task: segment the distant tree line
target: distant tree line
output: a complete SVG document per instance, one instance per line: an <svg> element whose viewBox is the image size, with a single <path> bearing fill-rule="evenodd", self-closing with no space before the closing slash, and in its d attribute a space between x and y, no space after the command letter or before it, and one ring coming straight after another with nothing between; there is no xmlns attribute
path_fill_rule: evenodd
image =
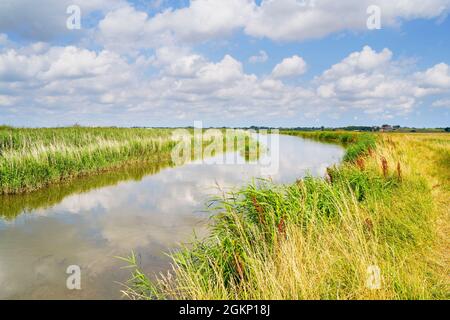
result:
<svg viewBox="0 0 450 320"><path fill-rule="evenodd" d="M334 127L326 127L322 126L318 127L275 127L259 126L243 127L240 129L251 129L255 130L272 129L280 129L302 131L349 131L372 132L380 131L391 132L446 132L450 132L450 127L442 128L424 128L406 127L402 127L398 125L390 125L384 124L381 126L356 126Z"/></svg>

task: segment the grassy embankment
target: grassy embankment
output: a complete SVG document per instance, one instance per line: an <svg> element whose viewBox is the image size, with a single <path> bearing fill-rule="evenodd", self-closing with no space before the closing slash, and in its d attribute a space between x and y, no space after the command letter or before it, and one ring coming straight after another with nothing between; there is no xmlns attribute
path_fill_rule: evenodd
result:
<svg viewBox="0 0 450 320"><path fill-rule="evenodd" d="M159 299L426 299L449 299L448 282L448 244L450 196L450 136L445 134L381 134L377 135L353 133L285 132L290 134L322 140L347 143L347 153L344 163L337 167L329 169L325 179L307 178L290 185L277 185L267 182L249 186L237 192L215 200L215 213L208 239L194 241L190 246L172 254L173 270L152 280L139 271L134 254L127 261L134 270L126 293L130 298ZM374 266L380 269L380 287L371 276Z"/></svg>
<svg viewBox="0 0 450 320"><path fill-rule="evenodd" d="M160 129L89 128L72 127L68 128L26 129L3 127L0 131L0 193L7 194L27 192L36 190L56 182L69 180L76 177L100 172L123 166L132 162L166 162L170 160L170 152L175 144L171 139L171 131Z"/></svg>
<svg viewBox="0 0 450 320"><path fill-rule="evenodd" d="M80 127L25 129L0 126L0 194L13 194L30 192L61 181L68 181L74 178L111 170L130 165L143 164L160 167L175 165L172 160L172 152L174 147L178 142L172 139L173 129L101 128L88 128ZM187 161L208 155L205 148L219 142L212 136L194 137L192 129L184 131L190 136L190 154L182 161ZM245 137L244 144L244 150L239 150L246 159L251 159L259 155L259 145L250 142L250 138L242 131L229 131L235 140L234 147L238 151L237 137ZM232 139L222 132L222 145L212 149L214 155L214 151L221 152L220 147L227 148L227 138ZM200 143L203 147L203 154L198 154L193 146Z"/></svg>
<svg viewBox="0 0 450 320"><path fill-rule="evenodd" d="M20 214L31 212L37 209L50 207L59 203L69 195L86 193L94 189L115 185L124 181L141 181L145 176L155 174L161 170L171 165L170 162L156 162L135 164L126 166L98 174L81 176L74 180L68 181L65 183L57 183L52 185L51 188L45 188L22 194L8 194L0 195L0 219L13 220Z"/></svg>

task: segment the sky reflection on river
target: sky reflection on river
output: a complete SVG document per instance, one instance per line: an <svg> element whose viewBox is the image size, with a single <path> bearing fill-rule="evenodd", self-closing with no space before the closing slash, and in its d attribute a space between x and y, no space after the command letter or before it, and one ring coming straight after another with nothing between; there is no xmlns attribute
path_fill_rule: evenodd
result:
<svg viewBox="0 0 450 320"><path fill-rule="evenodd" d="M51 195L52 188L39 192L39 199L32 195L0 198L0 298L63 299L102 299L121 298L119 282L124 282L129 275L129 270L119 269L124 264L113 256L126 256L133 250L138 253L144 270L150 274L166 271L169 265L165 253L192 238L194 229L199 236L206 234L205 225L210 214L205 211L205 204L210 197L218 192L218 186L227 190L238 187L250 182L260 174L260 168L254 164L234 165L209 165L192 163L179 167L160 168L145 175L145 171L104 181L104 177L91 178L85 181L83 188L76 188L72 185L59 187L57 196ZM308 173L318 176L323 175L327 167L340 161L344 152L342 147L280 135L280 161L279 172L271 177L273 181L283 183L292 182ZM80 265L82 272L82 290L69 291L66 287L66 268L73 264ZM87 188L88 181L93 185Z"/></svg>

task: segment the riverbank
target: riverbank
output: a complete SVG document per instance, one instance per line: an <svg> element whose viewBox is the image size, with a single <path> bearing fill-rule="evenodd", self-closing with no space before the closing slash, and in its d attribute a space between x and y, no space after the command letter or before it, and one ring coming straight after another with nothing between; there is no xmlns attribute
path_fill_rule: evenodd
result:
<svg viewBox="0 0 450 320"><path fill-rule="evenodd" d="M7 194L30 192L60 181L66 181L78 177L97 173L126 165L135 162L167 162L170 158L170 154L175 142L171 140L171 130L163 129L135 129L113 128L86 128L80 127L27 129L6 127L0 129L0 193Z"/></svg>
<svg viewBox="0 0 450 320"><path fill-rule="evenodd" d="M131 298L158 299L425 299L448 299L448 247L450 183L450 136L445 134L403 134L313 133L283 133L347 144L347 154L344 161L339 167L329 168L325 179L307 178L290 185L278 185L268 182L261 182L214 201L214 215L210 235L207 239L194 241L190 246L172 255L173 270L152 280L136 268L125 292ZM138 267L135 256L126 260L133 267Z"/></svg>
<svg viewBox="0 0 450 320"><path fill-rule="evenodd" d="M252 139L246 132L239 130L201 130L196 132L192 129L183 129L179 132L175 129L107 128L70 127L62 128L41 128L35 129L0 126L0 194L15 194L32 192L57 183L70 181L76 178L117 170L126 167L147 165L152 166L169 166L182 164L195 159L212 156L230 149L237 150L248 160L257 159L262 151L258 142ZM172 152L179 152L174 161Z"/></svg>

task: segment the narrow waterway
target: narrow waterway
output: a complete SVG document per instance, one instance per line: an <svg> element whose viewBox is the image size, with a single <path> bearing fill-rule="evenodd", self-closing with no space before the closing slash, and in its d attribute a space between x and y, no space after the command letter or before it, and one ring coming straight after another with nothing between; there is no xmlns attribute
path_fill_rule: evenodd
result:
<svg viewBox="0 0 450 320"><path fill-rule="evenodd" d="M260 177L261 169L258 164L249 163L237 165L211 165L200 161L177 167L158 167L140 166L80 179L67 184L59 185L25 195L0 197L0 299L121 299L121 284L129 277L129 270L120 269L123 263L114 256L127 256L132 250L137 253L144 271L151 274L167 271L169 263L165 253L176 248L180 242L186 243L193 238L194 230L200 237L206 233L205 226L211 213L205 210L207 201L221 189L228 190L250 183L252 179ZM343 147L287 136L280 136L279 169L269 178L278 183L290 183L306 175L323 176L327 167L341 160L344 153ZM78 265L81 269L81 290L68 290L66 286L66 268L71 265Z"/></svg>

